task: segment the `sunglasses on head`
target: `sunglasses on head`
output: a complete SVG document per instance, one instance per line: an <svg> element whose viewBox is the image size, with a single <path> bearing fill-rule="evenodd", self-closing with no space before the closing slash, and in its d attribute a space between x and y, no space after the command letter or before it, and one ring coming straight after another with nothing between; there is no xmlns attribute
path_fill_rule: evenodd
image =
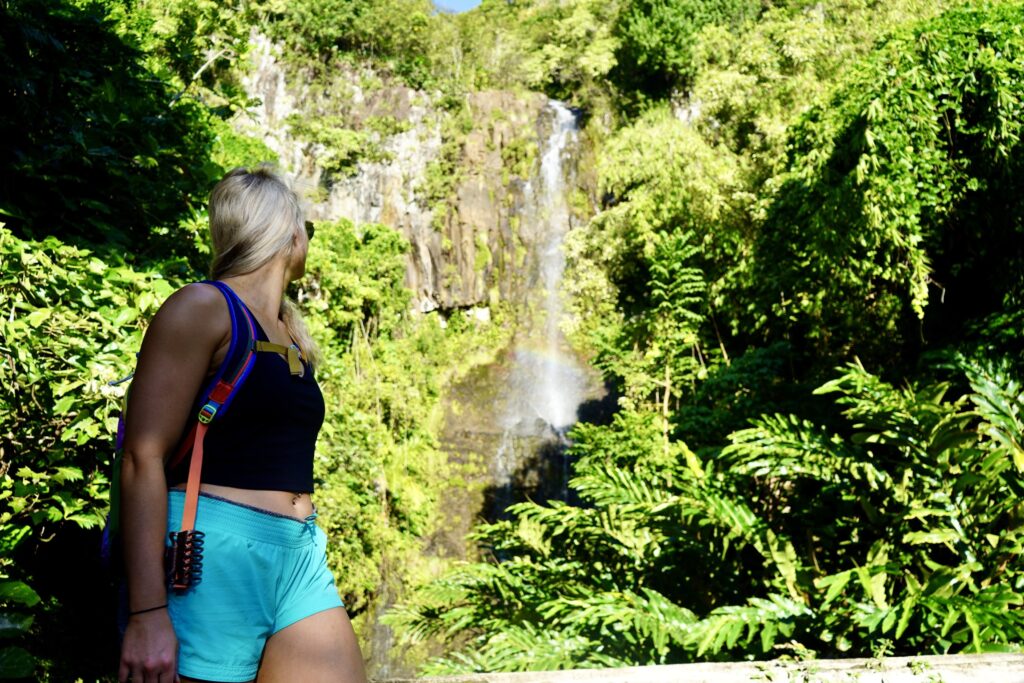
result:
<svg viewBox="0 0 1024 683"><path fill-rule="evenodd" d="M311 221L305 221L305 229L308 239L312 239L315 233L315 224Z"/></svg>

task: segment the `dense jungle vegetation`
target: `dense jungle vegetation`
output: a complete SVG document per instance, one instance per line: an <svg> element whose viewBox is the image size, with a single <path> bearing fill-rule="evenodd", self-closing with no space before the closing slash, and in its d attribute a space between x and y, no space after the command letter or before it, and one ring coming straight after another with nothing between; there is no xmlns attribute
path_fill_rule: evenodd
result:
<svg viewBox="0 0 1024 683"><path fill-rule="evenodd" d="M411 316L403 278L406 243L389 225L318 224L307 278L293 290L326 354L318 377L332 406L318 449L317 478L332 567L356 623L371 609L384 573L419 586L388 618L405 642L448 643L424 672L491 671L780 657L816 657L1019 650L1024 637L1022 474L1024 470L1022 121L1024 117L1024 4L1017 1L831 0L489 0L465 15L438 14L427 0L251 0L0 0L0 81L7 104L0 126L0 535L0 673L7 677L92 681L109 676L117 643L96 544L107 506L113 426L123 385L148 319L173 288L205 274L205 196L225 169L274 157L262 143L236 133L230 122L250 105L241 83L251 29L282 42L292 66L327 75L338 62L358 63L433 95L456 118L468 92L481 89L538 90L578 108L594 176L589 224L569 234L566 332L621 397L610 425L579 424L571 433L575 502L517 503L508 519L476 528L479 560L447 568L414 559L436 519L436 501L456 479L438 445L438 402L449 380L498 350L509 334L501 313L486 327L454 310L443 328L436 316Z"/></svg>

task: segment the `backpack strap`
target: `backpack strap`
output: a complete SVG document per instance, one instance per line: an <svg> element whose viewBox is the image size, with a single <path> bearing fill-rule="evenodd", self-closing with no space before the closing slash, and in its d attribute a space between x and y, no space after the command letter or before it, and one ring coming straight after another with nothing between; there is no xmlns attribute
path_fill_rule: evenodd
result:
<svg viewBox="0 0 1024 683"><path fill-rule="evenodd" d="M237 296L228 286L216 281L202 281L216 287L224 296L228 306L231 320L231 338L228 350L218 370L202 389L199 404L201 417L197 416L197 421L192 422L188 432L180 442L177 450L167 463L167 468L172 469L181 463L192 450L198 426L204 417L208 418L207 425L217 416L225 414L234 395L248 376L255 359L251 355L251 347L256 341L255 324L248 310ZM230 388L223 388L215 395L218 385L226 385Z"/></svg>
<svg viewBox="0 0 1024 683"><path fill-rule="evenodd" d="M257 340L255 321L251 313L233 290L225 283L207 280L202 282L217 288L225 298L231 318L231 340L225 357L214 376L204 385L196 418L175 454L168 462L168 468L175 468L191 451L192 455L186 487L186 499L181 528L185 531L194 529L199 493L204 440L207 429L212 422L226 413L234 397L251 372L258 351L281 353L287 357L292 374L302 374L298 345L287 347ZM119 453L123 447L125 419L131 384L122 400L118 424L115 460L111 482L110 511L102 542L101 554L107 562L118 552L120 529L120 472ZM132 379L133 374L109 384L116 385Z"/></svg>
<svg viewBox="0 0 1024 683"><path fill-rule="evenodd" d="M257 352L274 352L285 356L289 365L289 370L292 375L302 375L304 371L301 361L301 353L298 346L294 343L286 347L282 345L266 341L254 341L254 347Z"/></svg>
<svg viewBox="0 0 1024 683"><path fill-rule="evenodd" d="M250 313L235 293L226 284L216 281L203 281L216 287L226 299L230 313L232 330L230 344L225 358L217 372L204 388L196 420L171 463L172 467L180 462L188 451L192 454L187 481L185 502L180 531L194 530L199 493L203 453L203 443L207 429L212 422L226 413L235 395L250 373L256 358L256 337L255 322Z"/></svg>

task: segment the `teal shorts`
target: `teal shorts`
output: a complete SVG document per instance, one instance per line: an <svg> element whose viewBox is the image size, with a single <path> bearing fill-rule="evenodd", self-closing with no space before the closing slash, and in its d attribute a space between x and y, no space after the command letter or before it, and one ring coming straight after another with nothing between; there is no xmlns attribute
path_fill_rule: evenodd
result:
<svg viewBox="0 0 1024 683"><path fill-rule="evenodd" d="M316 513L302 521L203 493L199 501L195 528L205 534L201 582L180 595L170 590L168 597L170 617L179 641L178 672L184 677L227 682L249 681L255 679L265 643L276 632L312 614L343 605L326 562L326 534L315 523ZM184 496L183 491L171 490L168 501L168 531L180 528Z"/></svg>

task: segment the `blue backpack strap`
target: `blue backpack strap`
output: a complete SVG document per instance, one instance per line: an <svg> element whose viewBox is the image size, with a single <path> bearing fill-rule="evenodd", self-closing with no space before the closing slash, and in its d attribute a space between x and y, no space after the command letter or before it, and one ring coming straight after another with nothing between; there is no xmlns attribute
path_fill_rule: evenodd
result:
<svg viewBox="0 0 1024 683"><path fill-rule="evenodd" d="M208 424L226 413L234 397L250 374L256 358L256 331L254 319L241 300L230 287L220 281L203 281L219 290L227 302L231 321L231 339L228 350L223 361L215 374L204 386L200 394L199 409L194 422L180 444L175 456L169 461L168 467L172 468L179 464L191 450L198 424Z"/></svg>
<svg viewBox="0 0 1024 683"><path fill-rule="evenodd" d="M204 404L200 411L199 420L208 423L218 414L224 414L228 409L235 394L248 377L255 362L257 337L255 322L250 312L234 291L225 283L217 281L203 281L218 289L227 300L232 324L232 336L228 351L217 373L204 390ZM230 386L230 391L222 395L224 400L216 400L212 398L218 383Z"/></svg>

